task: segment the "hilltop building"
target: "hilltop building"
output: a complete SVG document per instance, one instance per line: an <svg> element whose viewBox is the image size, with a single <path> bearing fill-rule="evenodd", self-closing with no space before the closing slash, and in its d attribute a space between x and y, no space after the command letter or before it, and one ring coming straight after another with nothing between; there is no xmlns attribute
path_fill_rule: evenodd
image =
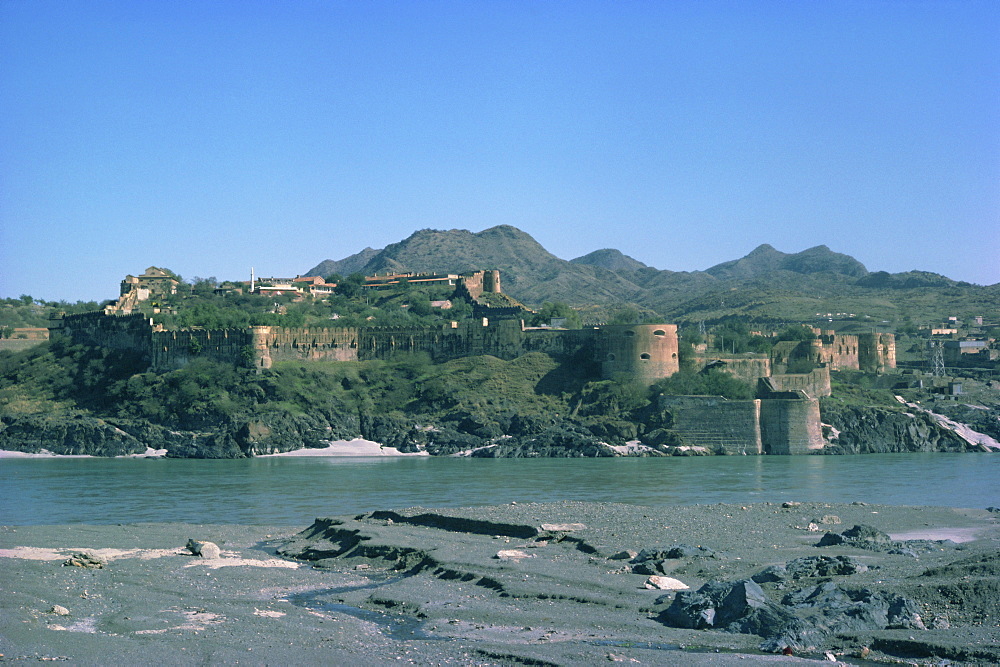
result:
<svg viewBox="0 0 1000 667"><path fill-rule="evenodd" d="M177 288L180 283L175 274L166 269L150 266L139 276L127 275L122 281L120 287L120 296L117 302L106 307L107 312L129 312L138 308L140 303L152 300L154 301L176 295Z"/></svg>

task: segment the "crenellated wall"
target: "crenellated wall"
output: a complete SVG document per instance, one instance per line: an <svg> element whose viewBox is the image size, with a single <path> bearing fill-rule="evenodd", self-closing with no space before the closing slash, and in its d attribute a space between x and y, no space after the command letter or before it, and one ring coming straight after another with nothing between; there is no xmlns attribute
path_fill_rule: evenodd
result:
<svg viewBox="0 0 1000 667"><path fill-rule="evenodd" d="M148 358L151 354L150 334L153 329L152 321L141 314L106 314L102 311L54 317L49 322L50 333L59 333L69 336L75 343L136 352Z"/></svg>
<svg viewBox="0 0 1000 667"><path fill-rule="evenodd" d="M151 349L149 356L151 367L157 370L171 370L181 368L196 357L207 358L217 361L231 363L239 363L245 359L249 347L253 344L251 332L246 329L235 329L213 330L196 329L175 331L148 331Z"/></svg>
<svg viewBox="0 0 1000 667"><path fill-rule="evenodd" d="M258 326L250 328L255 356L255 366L259 368L269 368L276 361L352 361L358 359L359 332L358 328L297 328Z"/></svg>
<svg viewBox="0 0 1000 667"><path fill-rule="evenodd" d="M344 361L388 359L400 354L425 352L436 362L477 355L490 355L509 360L531 351L542 351L557 357L569 357L583 352L591 356L596 340L604 334L598 329L570 330L525 330L521 320L477 320L447 323L439 327L296 328L259 326L242 329L209 330L191 329L172 331L157 330L152 321L139 314L123 315L97 312L54 319L50 325L51 330L65 333L79 343L139 352L155 371L178 369L197 357L267 369L279 361Z"/></svg>

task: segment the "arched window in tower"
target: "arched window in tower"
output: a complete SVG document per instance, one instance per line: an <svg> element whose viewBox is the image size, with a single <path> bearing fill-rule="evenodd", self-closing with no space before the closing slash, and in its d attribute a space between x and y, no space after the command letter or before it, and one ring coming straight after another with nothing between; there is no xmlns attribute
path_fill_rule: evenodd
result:
<svg viewBox="0 0 1000 667"><path fill-rule="evenodd" d="M653 332L655 336L661 337L666 335L666 332L663 330L656 330Z"/></svg>
<svg viewBox="0 0 1000 667"><path fill-rule="evenodd" d="M640 355L640 359L643 360L649 360L651 357L649 353L643 353Z"/></svg>

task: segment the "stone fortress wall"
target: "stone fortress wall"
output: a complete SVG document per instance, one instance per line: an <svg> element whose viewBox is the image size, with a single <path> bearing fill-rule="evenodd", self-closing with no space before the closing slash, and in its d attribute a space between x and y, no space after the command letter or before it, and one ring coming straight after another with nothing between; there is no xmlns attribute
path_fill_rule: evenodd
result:
<svg viewBox="0 0 1000 667"><path fill-rule="evenodd" d="M165 331L141 314L108 314L97 312L55 318L49 328L69 336L74 342L134 352L144 357L155 371L178 369L198 357L265 369L280 361L343 361L389 359L400 354L427 353L435 362L486 354L509 360L534 350L565 359L581 354L601 366L602 378L650 384L679 370L676 325L619 325L576 330L526 329L520 320L474 320L433 327L292 328L259 326L242 329ZM662 405L674 415L674 427L686 443L730 454L802 454L822 447L818 401L802 390L789 392L816 380L805 377L796 382L793 376L770 376L769 398L733 402L719 397L661 397ZM810 375L824 376L829 387L829 373L825 366Z"/></svg>
<svg viewBox="0 0 1000 667"><path fill-rule="evenodd" d="M482 303L476 320L446 323L438 327L381 327L299 328L258 326L242 329L166 331L141 313L97 312L53 318L49 330L69 336L74 342L133 352L143 357L154 371L178 369L200 357L264 370L281 361L345 361L390 359L402 354L425 353L436 363L469 356L490 355L509 360L536 350L562 359L581 358L599 365L603 379L634 382L648 386L679 371L679 343L676 324L611 325L574 330L525 327L523 320L511 316L523 312L519 306L492 308ZM746 381L760 383L757 400L733 401L711 396L660 397L662 407L671 411L675 429L686 443L730 454L806 454L823 448L818 398L830 395L830 371L849 367L878 373L895 367L895 344L893 334L838 335L831 331L818 331L813 341L778 343L771 357L756 355L717 355L700 359L703 367L719 367ZM481 271L462 278L461 286L475 303L484 292L501 293L499 271ZM787 373L790 361L806 359L817 366L808 373Z"/></svg>
<svg viewBox="0 0 1000 667"><path fill-rule="evenodd" d="M782 373L792 361L800 359L810 361L815 364L827 364L832 371L848 369L856 369L868 372L880 373L896 368L896 351L894 333L837 334L831 330L822 330L813 328L816 338L808 341L788 341L780 342L775 345L771 355L772 369L776 372Z"/></svg>
<svg viewBox="0 0 1000 667"><path fill-rule="evenodd" d="M565 358L583 353L591 357L595 350L613 350L617 360L607 367L607 378L633 379L648 383L677 371L677 338L675 325L618 326L573 330L526 328L520 320L507 319L492 321L485 319L448 323L440 327L383 327L301 328L258 326L241 329L191 329L175 331L163 330L141 313L115 314L96 312L53 318L49 330L69 336L74 342L134 352L145 358L155 372L177 369L199 357L265 369L280 361L344 361L388 359L400 354L427 353L434 362L486 354L509 360L534 350Z"/></svg>
<svg viewBox="0 0 1000 667"><path fill-rule="evenodd" d="M673 419L671 429L679 433L685 443L728 454L762 454L765 450L762 438L760 418L762 400L730 400L716 396L663 396L659 397L659 407L670 412Z"/></svg>

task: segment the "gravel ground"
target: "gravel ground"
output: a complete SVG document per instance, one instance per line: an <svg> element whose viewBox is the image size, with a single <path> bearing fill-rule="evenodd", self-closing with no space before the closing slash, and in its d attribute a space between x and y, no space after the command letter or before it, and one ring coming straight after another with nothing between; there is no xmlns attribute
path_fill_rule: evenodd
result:
<svg viewBox="0 0 1000 667"><path fill-rule="evenodd" d="M346 664L575 665L619 662L656 665L794 663L835 660L848 663L977 664L1000 663L1000 515L984 510L864 505L784 504L679 506L662 508L572 502L438 510L415 508L320 520L308 528L170 524L0 527L0 662L52 660L76 664L280 664ZM790 645L793 655L784 655L760 633L672 627L663 616L680 592L645 587L652 571L694 590L709 582L743 581L769 567L815 556L844 557L861 567L849 574L822 574L759 584L767 598L776 603L791 591L827 584L905 597L918 609L922 627L873 628L829 633ZM826 530L838 534L859 523L890 535L899 554L848 543L817 547ZM199 557L184 548L189 539L212 541L222 549L218 557Z"/></svg>

